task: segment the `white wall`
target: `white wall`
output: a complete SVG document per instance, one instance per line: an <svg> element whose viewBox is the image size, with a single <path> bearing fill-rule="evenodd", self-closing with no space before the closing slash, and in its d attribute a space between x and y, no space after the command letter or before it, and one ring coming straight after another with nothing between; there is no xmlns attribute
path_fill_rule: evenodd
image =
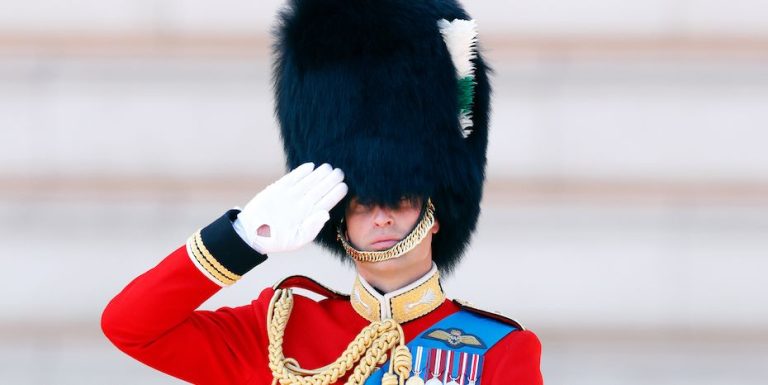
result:
<svg viewBox="0 0 768 385"><path fill-rule="evenodd" d="M570 1L495 0L491 1L465 1L465 8L478 20L483 31L501 31L519 34L566 35L590 35L638 34L653 36L683 34L701 35L716 34L739 35L768 35L764 2L760 0L727 1L723 0L650 0L646 1L590 0ZM199 0L105 0L97 2L82 0L59 1L55 0L42 0L18 1L4 0L0 14L0 30L17 30L50 33L56 31L76 32L85 31L139 31L162 32L176 31L237 32L266 32L273 21L273 15L283 2L275 0L229 0L212 3Z"/></svg>
<svg viewBox="0 0 768 385"><path fill-rule="evenodd" d="M488 57L496 70L487 195L478 233L465 263L445 282L450 295L506 312L540 333L545 351L543 366L548 383L589 384L758 384L765 381L768 310L764 304L768 246L768 6L762 1L494 1L466 1L479 23ZM272 111L267 35L279 1L4 1L0 2L0 247L4 278L0 279L0 370L5 381L34 384L67 383L174 383L123 357L98 333L98 316L106 301L125 283L184 241L187 235L231 206L244 204L264 183L282 173L282 154ZM311 248L270 262L205 305L209 307L246 303L259 289L290 273L307 273L344 291L353 272L315 260L328 257Z"/></svg>

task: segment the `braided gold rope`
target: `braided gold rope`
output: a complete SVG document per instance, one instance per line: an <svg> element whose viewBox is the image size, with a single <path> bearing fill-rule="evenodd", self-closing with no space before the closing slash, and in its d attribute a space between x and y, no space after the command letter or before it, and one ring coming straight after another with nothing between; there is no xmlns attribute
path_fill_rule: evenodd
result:
<svg viewBox="0 0 768 385"><path fill-rule="evenodd" d="M385 374L382 385L403 385L407 379L411 369L411 355L404 343L403 328L393 320L377 321L364 328L335 362L317 369L302 369L294 358L285 358L282 348L284 333L293 305L292 291L288 289L277 289L270 302L267 317L267 323L269 342L269 365L273 375L273 384L290 385L329 385L335 383L352 369L352 372L344 385L362 385L373 371L387 360L387 351L392 350L389 372Z"/></svg>
<svg viewBox="0 0 768 385"><path fill-rule="evenodd" d="M363 262L380 262L399 257L416 247L428 234L434 223L434 207L430 198L427 202L425 213L419 222L411 232L410 234L389 249L378 251L362 251L358 250L351 245L344 234L342 227L340 225L337 230L337 238L341 243L347 254L354 259Z"/></svg>

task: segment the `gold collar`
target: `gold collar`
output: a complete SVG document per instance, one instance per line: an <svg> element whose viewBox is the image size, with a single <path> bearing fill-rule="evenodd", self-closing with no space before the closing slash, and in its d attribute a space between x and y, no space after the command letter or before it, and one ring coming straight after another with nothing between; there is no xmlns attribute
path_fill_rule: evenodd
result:
<svg viewBox="0 0 768 385"><path fill-rule="evenodd" d="M418 318L431 312L441 305L446 298L440 283L440 275L434 263L431 270L420 279L407 286L393 292L382 295L361 277L357 275L350 298L353 308L363 317L370 321L379 321L387 319L393 319L399 323L403 323Z"/></svg>

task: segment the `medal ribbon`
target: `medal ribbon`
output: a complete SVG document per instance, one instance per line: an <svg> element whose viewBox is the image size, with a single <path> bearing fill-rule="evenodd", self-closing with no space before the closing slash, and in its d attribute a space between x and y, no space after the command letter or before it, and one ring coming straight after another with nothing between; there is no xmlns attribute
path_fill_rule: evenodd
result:
<svg viewBox="0 0 768 385"><path fill-rule="evenodd" d="M422 370L421 371L421 366L423 351L423 347L419 346L417 347L415 364L413 367L413 375L419 377L420 377Z"/></svg>
<svg viewBox="0 0 768 385"><path fill-rule="evenodd" d="M469 384L476 384L478 377L479 371L479 367L480 355L476 354L472 355L471 367L468 382L469 380Z"/></svg>
<svg viewBox="0 0 768 385"><path fill-rule="evenodd" d="M467 363L468 353L464 352L460 352L460 361L461 363L459 375L459 383L460 385L464 385L465 380Z"/></svg>
<svg viewBox="0 0 768 385"><path fill-rule="evenodd" d="M446 384L450 381L451 377L453 357L453 351L449 350L446 350L445 353L445 368L443 378L443 383Z"/></svg>
<svg viewBox="0 0 768 385"><path fill-rule="evenodd" d="M471 366L468 370L468 385L478 385L482 375L482 358L486 351L490 349L505 336L516 329L515 327L462 309L444 318L427 329L406 344L410 350L418 352L418 348L428 349L428 359L425 370L429 373L424 376L441 382L441 375L445 369L443 357L448 348L452 350L451 354L466 353ZM485 344L484 348L465 345L460 347L454 348L445 342L425 337L437 329L443 330L458 329L465 335L475 336ZM386 371L380 368L371 374L364 385L380 385L382 377ZM381 368L386 368L389 363L385 363Z"/></svg>

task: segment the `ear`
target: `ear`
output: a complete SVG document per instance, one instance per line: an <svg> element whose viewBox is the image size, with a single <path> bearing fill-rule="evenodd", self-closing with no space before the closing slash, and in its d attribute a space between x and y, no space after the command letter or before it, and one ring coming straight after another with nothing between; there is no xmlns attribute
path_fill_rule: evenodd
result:
<svg viewBox="0 0 768 385"><path fill-rule="evenodd" d="M435 234L439 231L440 227L439 221L435 218L434 223L431 229L431 233L434 234Z"/></svg>

